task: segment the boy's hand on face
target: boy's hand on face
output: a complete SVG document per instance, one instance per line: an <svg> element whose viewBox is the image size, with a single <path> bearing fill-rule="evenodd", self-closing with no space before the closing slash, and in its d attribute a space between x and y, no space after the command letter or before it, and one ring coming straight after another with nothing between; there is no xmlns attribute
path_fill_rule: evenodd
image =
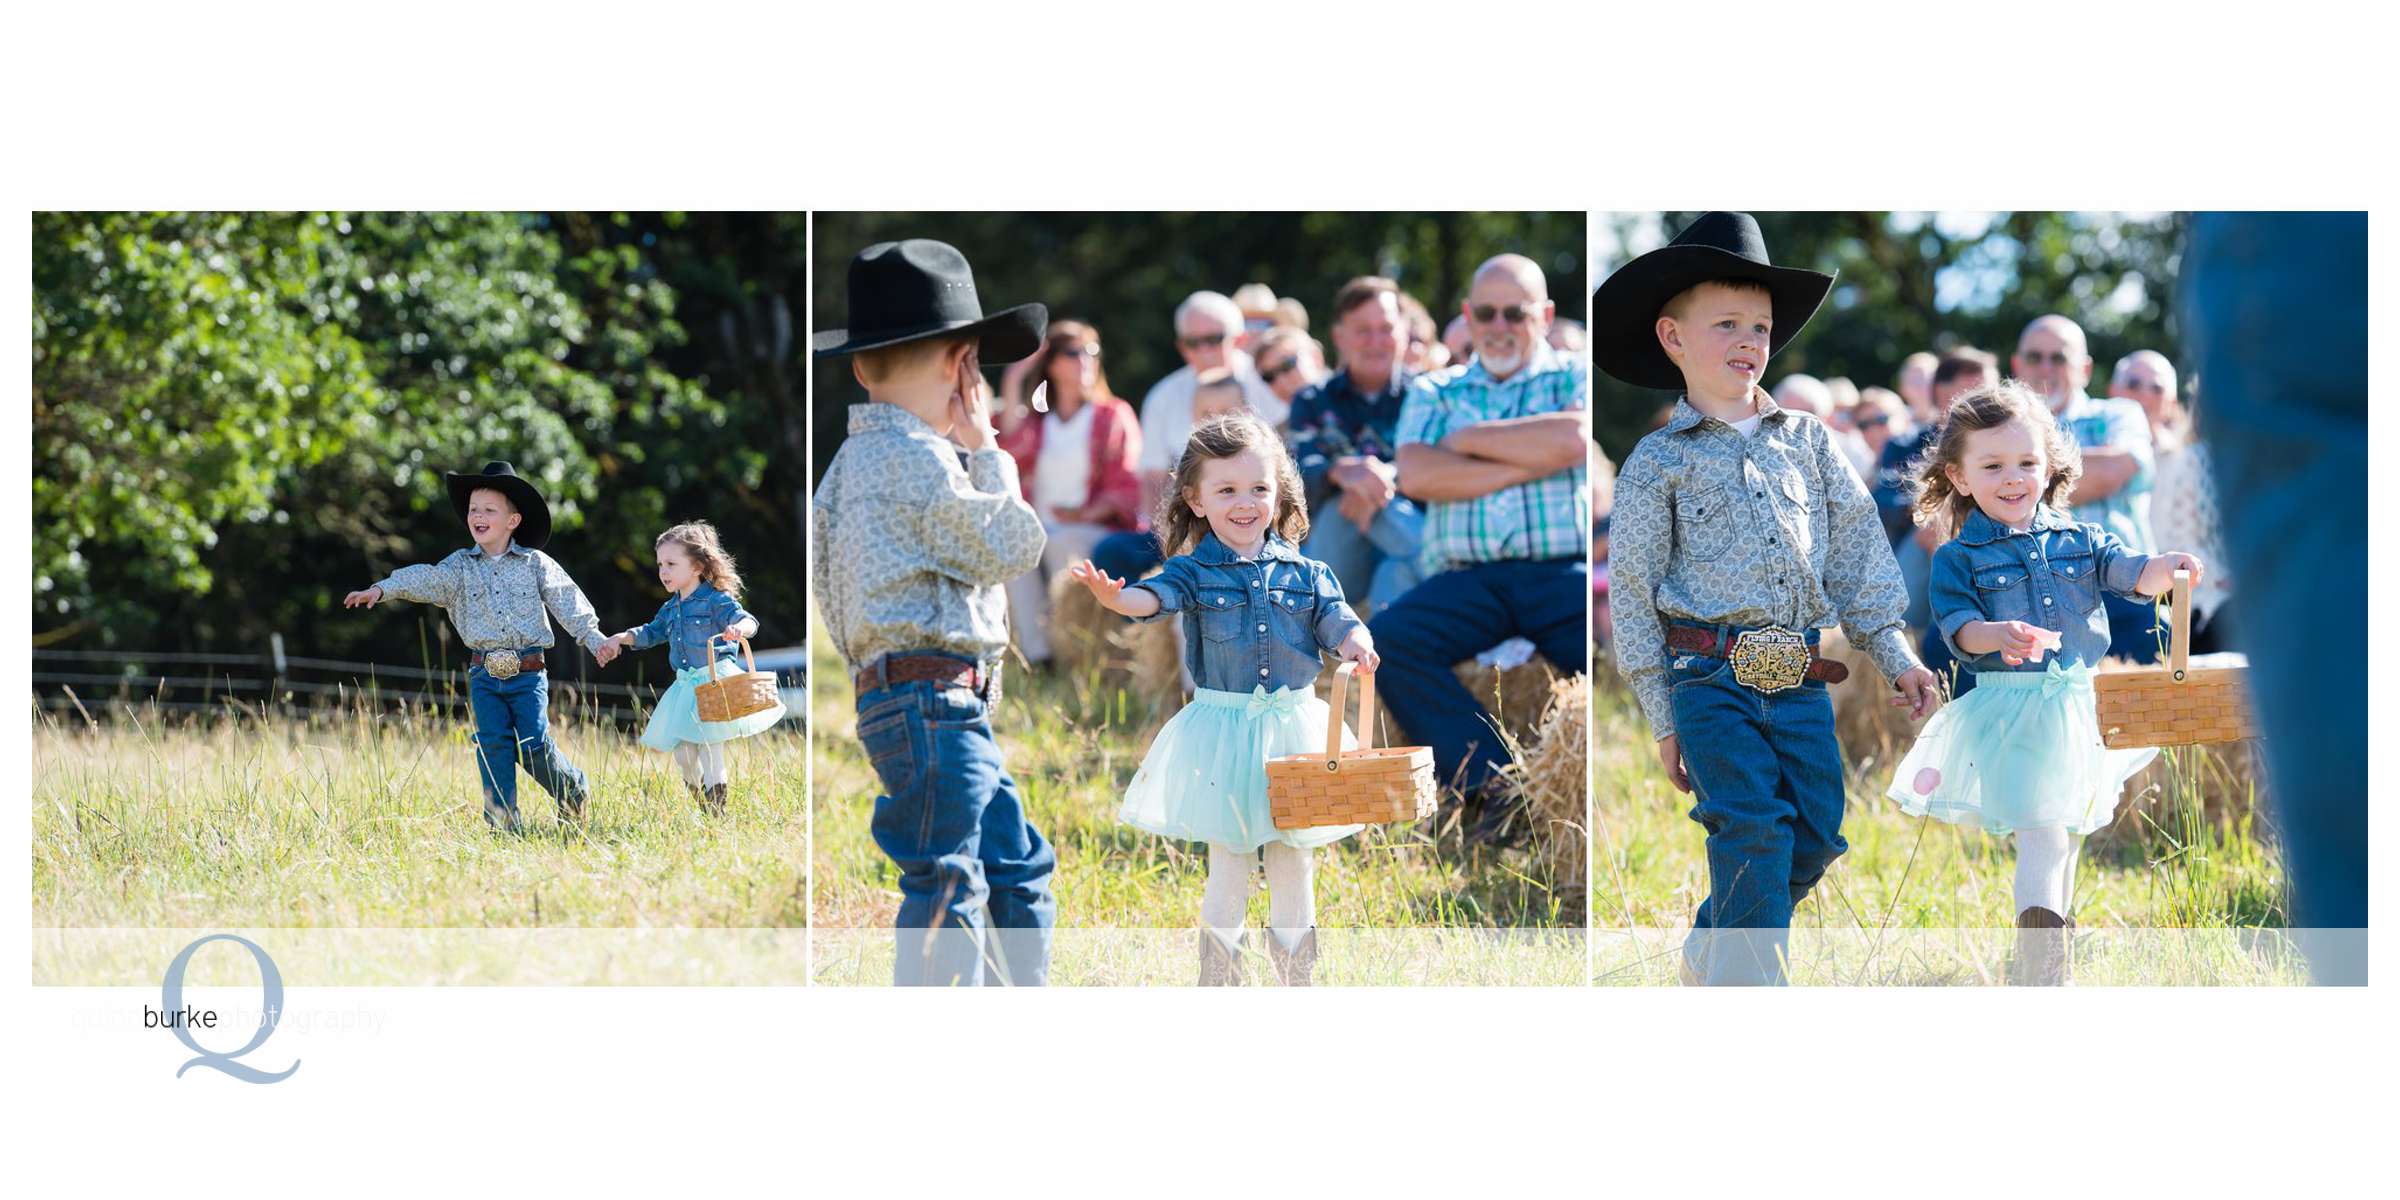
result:
<svg viewBox="0 0 2400 1200"><path fill-rule="evenodd" d="M1895 706L1907 706L1913 720L1922 720L1933 712L1941 703L1941 694L1938 679L1930 669L1919 665L1904 673L1894 684L1896 693L1891 702Z"/></svg>
<svg viewBox="0 0 2400 1200"><path fill-rule="evenodd" d="M952 440L969 451L984 449L993 444L994 432L989 412L988 396L980 370L978 349L971 347L961 360L956 387L951 398Z"/></svg>
<svg viewBox="0 0 2400 1200"><path fill-rule="evenodd" d="M1357 672L1363 675L1373 675L1380 666L1380 658L1373 646L1371 635L1362 626L1353 629L1345 639L1340 648L1339 655L1342 660L1356 664Z"/></svg>
<svg viewBox="0 0 2400 1200"><path fill-rule="evenodd" d="M345 608L373 607L384 597L381 587L371 587L366 589L348 593L343 602Z"/></svg>
<svg viewBox="0 0 2400 1200"><path fill-rule="evenodd" d="M1672 785L1678 790L1687 794L1692 790L1687 772L1681 756L1679 735L1669 734L1658 741L1657 746L1661 762Z"/></svg>

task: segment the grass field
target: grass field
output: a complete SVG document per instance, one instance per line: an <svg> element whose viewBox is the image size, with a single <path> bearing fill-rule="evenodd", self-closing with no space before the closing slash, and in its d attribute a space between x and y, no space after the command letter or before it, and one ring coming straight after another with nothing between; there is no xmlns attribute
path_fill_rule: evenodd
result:
<svg viewBox="0 0 2400 1200"><path fill-rule="evenodd" d="M1060 865L1053 881L1060 911L1051 982L1084 985L1191 983L1199 900L1206 871L1205 848L1142 833L1115 821L1120 797L1161 717L1128 686L1097 670L1075 678L1015 671L1008 675L996 731L1033 822L1056 845ZM1319 852L1316 887L1325 954L1317 975L1321 984L1580 984L1586 970L1578 887L1547 878L1534 852L1463 854L1454 832L1381 825ZM836 984L884 984L890 976L889 926L898 904L897 873L869 838L869 821L880 786L854 735L854 696L822 630L815 632L814 907L816 980ZM1266 898L1261 884L1248 915L1254 931L1266 921Z"/></svg>
<svg viewBox="0 0 2400 1200"><path fill-rule="evenodd" d="M217 718L160 722L135 712L97 722L37 712L33 737L32 920L35 927L315 928L760 927L804 924L805 741L794 720L730 748L731 812L704 820L665 756L637 745L631 731L554 712L554 733L594 786L587 825L562 829L548 795L520 774L521 834L494 833L482 821L469 724L459 717L346 710L304 720L229 710Z"/></svg>
<svg viewBox="0 0 2400 1200"><path fill-rule="evenodd" d="M2276 931L2285 924L2282 868L2264 828L2246 751L2236 748L2170 750L2137 781L2112 826L2088 841L2079 859L2074 890L2078 984L2302 983L2306 974ZM1851 846L1795 916L1792 976L1800 983L1895 984L1989 983L2001 978L2010 937L2013 846L2003 838L1905 815L1881 795L1905 742L1884 738L1845 746L1853 765L1844 835ZM1672 983L1675 946L1707 888L1703 830L1686 816L1692 800L1668 784L1637 706L1613 671L1601 669L1594 713L1596 823L1592 899L1597 977L1606 984Z"/></svg>

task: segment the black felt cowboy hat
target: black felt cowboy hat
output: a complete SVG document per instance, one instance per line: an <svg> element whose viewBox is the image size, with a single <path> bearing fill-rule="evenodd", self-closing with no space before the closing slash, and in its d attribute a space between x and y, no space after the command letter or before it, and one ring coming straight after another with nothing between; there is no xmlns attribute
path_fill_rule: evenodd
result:
<svg viewBox="0 0 2400 1200"><path fill-rule="evenodd" d="M528 549L542 549L551 533L551 516L545 499L529 481L516 474L511 464L502 460L486 463L481 473L446 473L445 478L450 499L460 519L465 521L472 492L481 489L495 490L506 496L523 517L512 537L517 544Z"/></svg>
<svg viewBox="0 0 2400 1200"><path fill-rule="evenodd" d="M813 355L828 357L887 347L936 336L970 334L976 337L983 362L1004 364L1028 357L1040 349L1048 320L1045 305L1034 303L1019 305L988 316L983 313L967 258L947 243L928 239L911 239L872 245L851 259L847 277L849 326L812 335Z"/></svg>
<svg viewBox="0 0 2400 1200"><path fill-rule="evenodd" d="M1589 343L1595 364L1615 378L1634 385L1667 390L1683 389L1683 375L1661 347L1656 331L1657 316L1670 300L1700 282L1747 279L1764 285L1770 292L1774 317L1768 354L1778 353L1806 325L1828 293L1835 276L1821 272L1772 265L1756 220L1742 212L1709 212L1698 218L1664 247L1639 256L1610 275L1594 293Z"/></svg>

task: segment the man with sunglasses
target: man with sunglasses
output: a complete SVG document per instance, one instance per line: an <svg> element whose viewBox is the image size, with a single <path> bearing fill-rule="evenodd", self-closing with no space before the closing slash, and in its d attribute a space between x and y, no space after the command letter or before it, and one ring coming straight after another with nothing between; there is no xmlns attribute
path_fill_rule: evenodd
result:
<svg viewBox="0 0 2400 1200"><path fill-rule="evenodd" d="M2075 322L2059 314L2048 314L2035 319L2024 328L2011 362L2014 375L2046 397L2058 422L2076 441L2083 455L2083 475L2068 500L2078 519L2098 522L2134 553L2147 554L2154 550L2149 509L2153 478L2153 442L2148 421L2139 405L2122 399L2096 399L2085 392L2093 371L2085 334ZM2160 636L2152 604L2104 594L2111 630L2110 655L2141 663L2157 661Z"/></svg>
<svg viewBox="0 0 2400 1200"><path fill-rule="evenodd" d="M1472 331L1474 360L1420 376L1409 388L1396 434L1400 493L1425 505L1423 581L1370 621L1383 657L1379 691L1399 724L1434 749L1437 777L1458 789L1472 840L1504 846L1526 835L1521 803L1499 770L1512 759L1491 716L1454 675L1454 665L1513 637L1525 638L1564 675L1589 672L1589 367L1583 360L1552 351L1545 336L1555 313L1540 266L1522 255L1502 254L1477 269L1464 309Z"/></svg>
<svg viewBox="0 0 2400 1200"><path fill-rule="evenodd" d="M1393 446L1407 387L1417 377L1404 366L1410 332L1397 283L1380 276L1362 276L1347 281L1334 297L1331 336L1341 361L1337 372L1294 398L1288 435L1313 519L1303 553L1329 566L1361 615L1371 615L1416 584L1423 518L1415 503L1398 493Z"/></svg>

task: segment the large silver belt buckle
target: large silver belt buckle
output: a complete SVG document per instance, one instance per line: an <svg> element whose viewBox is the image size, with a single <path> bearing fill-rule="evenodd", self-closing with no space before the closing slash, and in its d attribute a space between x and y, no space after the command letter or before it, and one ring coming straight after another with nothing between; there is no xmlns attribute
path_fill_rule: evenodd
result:
<svg viewBox="0 0 2400 1200"><path fill-rule="evenodd" d="M1770 694L1800 686L1804 682L1810 659L1809 646L1800 633L1778 627L1743 631L1736 638L1729 656L1736 681L1758 692Z"/></svg>
<svg viewBox="0 0 2400 1200"><path fill-rule="evenodd" d="M519 653L514 648L485 651L481 660L487 673L492 679L505 680L520 674L521 666Z"/></svg>

